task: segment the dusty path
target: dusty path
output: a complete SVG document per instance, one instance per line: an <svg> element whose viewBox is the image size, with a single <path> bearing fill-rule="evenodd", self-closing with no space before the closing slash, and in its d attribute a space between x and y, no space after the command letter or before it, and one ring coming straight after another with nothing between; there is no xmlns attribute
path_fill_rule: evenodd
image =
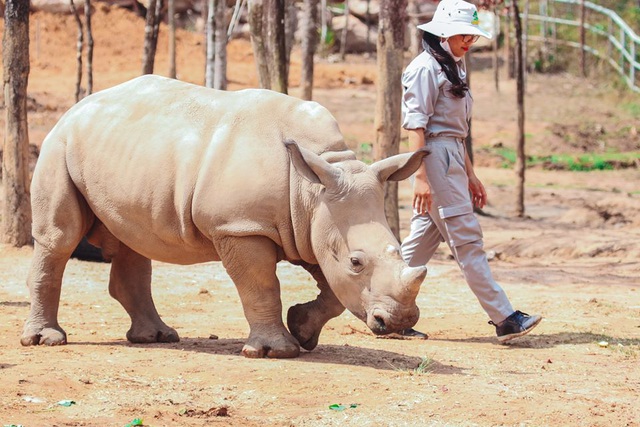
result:
<svg viewBox="0 0 640 427"><path fill-rule="evenodd" d="M25 283L32 249L0 246L0 424L32 426L122 426L139 417L149 426L499 426L640 426L640 202L638 169L585 173L527 171L527 219L514 218L514 174L496 166L495 159L479 151L477 172L488 188L490 203L481 219L493 270L517 308L546 316L534 334L506 346L498 345L485 316L444 249L437 253L418 299L423 314L417 327L431 335L428 341L377 339L348 312L328 323L315 350L293 360L247 360L239 355L248 330L236 291L219 263L183 267L154 263L154 296L162 318L182 335L180 344L131 345L123 338L130 324L124 310L107 295L108 265L71 260L66 271L59 320L69 335L69 346L22 348L18 339L29 308ZM594 135L583 130L602 125L611 144L637 144L625 105L639 100L620 98L605 88L564 76L533 76L529 78L527 129L530 150L542 153L571 151ZM75 28L69 19L40 15L40 50L33 60L30 86L35 104L30 116L30 140L37 145L72 101L75 60ZM348 142L359 149L362 142L371 142L375 93L369 81L376 76L373 62L354 59L351 64L318 63L316 98L336 115ZM115 10L93 19L98 43L95 84L100 89L137 75L141 35L134 31L139 22ZM478 148L500 143L512 147L515 124L512 83L503 81L499 95L494 94L490 69L473 73L475 106L474 129ZM279 267L285 307L316 297L315 287L303 270L283 264ZM201 81L201 47L198 37L181 32L179 72L186 81ZM254 85L255 72L245 43L237 42L230 52L232 88ZM407 234L409 183L401 183L402 233ZM159 73L167 67L159 50ZM61 400L74 400L70 407L56 404ZM343 411L329 409L331 404L343 404Z"/></svg>

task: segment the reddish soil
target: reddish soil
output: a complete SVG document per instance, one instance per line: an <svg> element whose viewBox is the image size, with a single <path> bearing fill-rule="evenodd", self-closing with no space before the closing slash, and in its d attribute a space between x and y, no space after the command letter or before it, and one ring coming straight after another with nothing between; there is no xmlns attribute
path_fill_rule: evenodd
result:
<svg viewBox="0 0 640 427"><path fill-rule="evenodd" d="M69 335L67 347L20 347L19 336L30 305L25 283L32 249L0 245L0 347L0 424L32 426L122 426L139 417L147 426L406 426L640 426L640 216L639 169L582 173L528 169L525 192L526 218L515 217L516 178L512 170L499 167L500 162L484 148L496 145L515 147L516 115L514 81L501 77L499 94L495 90L489 56L479 53L472 58L475 113L473 124L477 170L489 193L488 215L480 217L493 271L517 308L546 317L535 332L508 345L498 345L485 315L444 247L437 253L417 300L423 314L416 327L431 335L427 341L377 339L349 312L329 322L316 349L292 360L247 360L239 354L248 331L237 293L219 262L185 267L154 262L154 296L163 320L177 329L183 340L176 344L132 345L124 337L130 323L125 312L107 293L109 265L71 260L66 270L59 319ZM640 99L605 85L561 75L527 77L527 150L532 154L573 153L589 150L639 150L637 109ZM30 141L37 147L62 113L74 103L76 26L72 18L38 13L31 16ZM374 60L351 56L346 63L317 62L315 99L330 109L338 119L346 139L363 158L375 135L373 127L376 69ZM94 90L101 90L140 74L144 23L126 11L101 7L93 18L95 43ZM203 83L204 55L201 34L178 32L178 76L193 83ZM228 48L230 90L258 84L249 42L235 39ZM279 266L284 307L315 298L316 289L307 273L284 263ZM408 181L400 184L402 236L407 234L410 193ZM166 29L162 28L155 71L167 74ZM299 61L295 50L291 76L291 93L296 96ZM329 409L331 404L343 404L342 410ZM72 399L70 407L57 404Z"/></svg>

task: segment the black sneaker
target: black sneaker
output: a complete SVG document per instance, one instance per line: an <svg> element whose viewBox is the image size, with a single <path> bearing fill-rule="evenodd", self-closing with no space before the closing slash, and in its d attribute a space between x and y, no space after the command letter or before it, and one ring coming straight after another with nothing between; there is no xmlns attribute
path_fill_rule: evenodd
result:
<svg viewBox="0 0 640 427"><path fill-rule="evenodd" d="M539 324L542 319L542 316L536 315L531 316L520 311L516 311L498 325L491 321L487 322L496 327L496 332L499 342L503 343L526 334Z"/></svg>

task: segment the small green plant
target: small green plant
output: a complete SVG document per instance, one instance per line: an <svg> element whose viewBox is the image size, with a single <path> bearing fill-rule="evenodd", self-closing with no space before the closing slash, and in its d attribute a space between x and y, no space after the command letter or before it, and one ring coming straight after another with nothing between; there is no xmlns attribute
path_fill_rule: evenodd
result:
<svg viewBox="0 0 640 427"><path fill-rule="evenodd" d="M395 371L400 372L405 372L411 375L418 375L430 373L435 367L435 362L433 358L426 356L421 359L421 361L417 367L412 369L408 368L400 368L394 365L388 361L387 362Z"/></svg>
<svg viewBox="0 0 640 427"><path fill-rule="evenodd" d="M434 369L435 361L430 357L425 356L427 357L423 357L419 365L413 371L413 373L418 374L424 374L429 373Z"/></svg>

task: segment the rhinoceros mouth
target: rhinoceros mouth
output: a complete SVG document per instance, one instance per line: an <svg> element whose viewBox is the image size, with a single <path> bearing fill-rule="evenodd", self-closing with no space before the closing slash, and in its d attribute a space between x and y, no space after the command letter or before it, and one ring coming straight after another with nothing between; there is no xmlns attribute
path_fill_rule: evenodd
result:
<svg viewBox="0 0 640 427"><path fill-rule="evenodd" d="M417 307L412 310L407 310L407 312L399 313L392 313L380 308L375 308L367 313L367 325L374 334L379 335L385 335L409 328L415 325L419 317L419 311Z"/></svg>

